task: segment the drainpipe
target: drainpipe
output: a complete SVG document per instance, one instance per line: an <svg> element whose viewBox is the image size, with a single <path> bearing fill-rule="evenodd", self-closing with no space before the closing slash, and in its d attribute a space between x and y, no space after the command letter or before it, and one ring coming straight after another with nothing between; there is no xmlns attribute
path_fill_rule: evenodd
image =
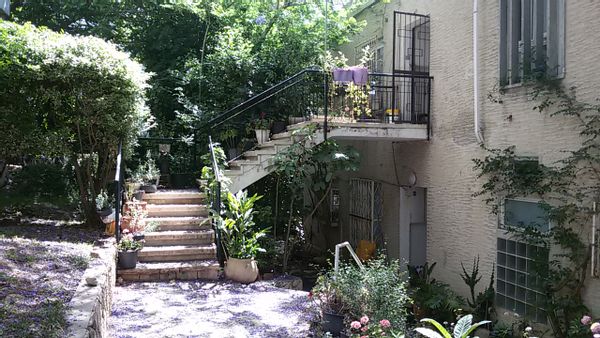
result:
<svg viewBox="0 0 600 338"><path fill-rule="evenodd" d="M473 87L474 121L474 130L475 134L478 144L482 145L484 143L484 139L482 133L480 113L479 86L479 64L478 41L478 0L473 0Z"/></svg>

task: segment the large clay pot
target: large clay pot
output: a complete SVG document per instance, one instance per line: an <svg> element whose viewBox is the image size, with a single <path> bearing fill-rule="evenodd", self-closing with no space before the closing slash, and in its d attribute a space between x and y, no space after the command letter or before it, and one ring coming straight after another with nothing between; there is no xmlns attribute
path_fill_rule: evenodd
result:
<svg viewBox="0 0 600 338"><path fill-rule="evenodd" d="M227 278L237 282L244 283L251 283L257 280L259 273L258 265L256 260L250 259L245 259L229 258L226 263L224 270L225 274Z"/></svg>

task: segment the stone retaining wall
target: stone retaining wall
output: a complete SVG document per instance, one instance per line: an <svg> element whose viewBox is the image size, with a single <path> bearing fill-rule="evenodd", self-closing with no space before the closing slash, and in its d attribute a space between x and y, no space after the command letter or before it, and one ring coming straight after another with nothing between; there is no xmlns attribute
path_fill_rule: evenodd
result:
<svg viewBox="0 0 600 338"><path fill-rule="evenodd" d="M66 337L73 338L84 338L108 337L108 320L110 316L112 303L112 293L116 280L116 258L117 254L114 237L98 241L94 246L89 266L85 272L81 280L74 296L69 304L69 309L67 313L67 318L69 325Z"/></svg>

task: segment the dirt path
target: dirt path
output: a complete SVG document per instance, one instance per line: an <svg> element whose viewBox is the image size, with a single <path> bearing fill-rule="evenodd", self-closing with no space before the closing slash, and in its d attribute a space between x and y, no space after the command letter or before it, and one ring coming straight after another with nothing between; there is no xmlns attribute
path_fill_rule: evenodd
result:
<svg viewBox="0 0 600 338"><path fill-rule="evenodd" d="M113 337L220 337L309 337L309 324L313 314L307 293L302 291L295 291L277 288L265 282L258 282L247 286L239 284L220 282L192 282L152 283L135 283L117 287L113 297L113 310L110 324Z"/></svg>

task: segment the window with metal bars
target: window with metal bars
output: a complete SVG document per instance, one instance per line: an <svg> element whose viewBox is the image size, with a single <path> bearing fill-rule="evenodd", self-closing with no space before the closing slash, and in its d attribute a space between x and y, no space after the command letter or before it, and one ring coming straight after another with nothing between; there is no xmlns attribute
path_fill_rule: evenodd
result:
<svg viewBox="0 0 600 338"><path fill-rule="evenodd" d="M551 76L560 77L564 76L565 66L564 46L565 36L565 0L500 0L500 72L499 76L501 85L509 85L521 83L523 79L535 73L544 72Z"/></svg>
<svg viewBox="0 0 600 338"><path fill-rule="evenodd" d="M382 38L375 37L361 44L355 48L355 64L359 64L360 60L363 55L363 49L368 46L372 57L368 62L366 66L370 72L383 72L383 56L384 48Z"/></svg>

